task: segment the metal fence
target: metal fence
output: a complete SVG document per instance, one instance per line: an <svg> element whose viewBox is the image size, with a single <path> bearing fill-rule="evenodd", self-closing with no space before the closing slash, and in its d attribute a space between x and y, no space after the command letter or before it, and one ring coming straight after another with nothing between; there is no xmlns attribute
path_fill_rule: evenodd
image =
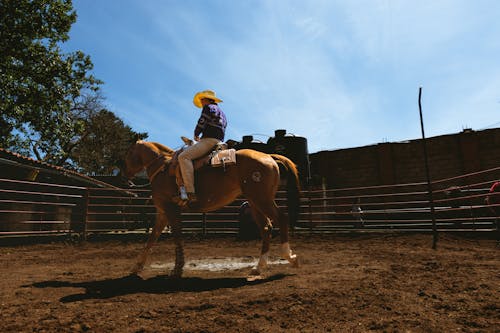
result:
<svg viewBox="0 0 500 333"><path fill-rule="evenodd" d="M84 199L87 188L62 185L5 179L0 179L0 236L36 235L69 234L82 230L82 218L85 207Z"/></svg>
<svg viewBox="0 0 500 333"><path fill-rule="evenodd" d="M496 231L498 222L494 207L484 204L491 184L500 179L500 167L479 172L432 182L434 213L432 217L427 183L417 183L337 189L318 188L302 191L299 220L294 228L295 232L321 233L326 232L344 232L431 231L433 218L439 232L456 231L470 232L474 231L491 232ZM140 190L80 187L4 179L0 179L0 237L27 235L78 235L84 237L90 234L113 233L147 232L155 222L156 214L149 190ZM236 233L240 230L240 207L245 199L241 198L224 208L212 213L182 213L184 231L203 234ZM286 192L280 191L276 200L279 206L286 207Z"/></svg>

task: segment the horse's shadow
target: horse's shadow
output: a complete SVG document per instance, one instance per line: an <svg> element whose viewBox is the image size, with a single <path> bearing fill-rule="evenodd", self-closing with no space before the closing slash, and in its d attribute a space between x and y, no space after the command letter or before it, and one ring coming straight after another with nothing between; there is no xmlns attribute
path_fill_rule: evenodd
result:
<svg viewBox="0 0 500 333"><path fill-rule="evenodd" d="M246 278L202 278L192 277L176 279L166 275L157 276L152 278L144 279L136 275L131 275L119 278L81 282L60 281L56 280L39 282L34 283L28 286L39 288L63 288L68 287L85 289L84 293L73 294L62 297L60 301L64 303L79 301L90 299L106 299L126 295L139 293L162 294L181 292L193 292L210 291L228 288L237 288L265 283L285 278L288 274L276 274L263 279L248 282Z"/></svg>

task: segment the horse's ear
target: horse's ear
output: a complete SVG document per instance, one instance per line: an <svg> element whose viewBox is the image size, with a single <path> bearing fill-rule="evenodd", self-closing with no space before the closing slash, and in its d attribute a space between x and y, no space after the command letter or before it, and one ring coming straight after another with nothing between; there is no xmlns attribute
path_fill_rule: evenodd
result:
<svg viewBox="0 0 500 333"><path fill-rule="evenodd" d="M145 133L135 133L134 131L134 135L132 137L133 141L131 142L136 143L144 142L142 141L147 138L148 135Z"/></svg>
<svg viewBox="0 0 500 333"><path fill-rule="evenodd" d="M185 145L190 146L194 144L193 140L190 139L184 136L181 136L181 140L183 141Z"/></svg>

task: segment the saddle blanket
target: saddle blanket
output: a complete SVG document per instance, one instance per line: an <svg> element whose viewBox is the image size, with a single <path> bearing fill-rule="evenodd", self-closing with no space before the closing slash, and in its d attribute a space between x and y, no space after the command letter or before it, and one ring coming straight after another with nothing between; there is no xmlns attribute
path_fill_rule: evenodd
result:
<svg viewBox="0 0 500 333"><path fill-rule="evenodd" d="M210 165L214 167L226 166L227 165L236 164L236 150L234 149L223 149L225 150L221 150L213 152L211 156L212 156L210 160Z"/></svg>

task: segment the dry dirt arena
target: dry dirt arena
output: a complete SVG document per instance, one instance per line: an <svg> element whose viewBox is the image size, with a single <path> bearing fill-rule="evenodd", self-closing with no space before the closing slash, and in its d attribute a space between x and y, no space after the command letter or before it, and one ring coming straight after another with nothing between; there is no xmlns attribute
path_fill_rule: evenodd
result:
<svg viewBox="0 0 500 333"><path fill-rule="evenodd" d="M264 279L247 283L248 265L256 262L260 245L258 241L237 241L232 237L203 239L185 238L186 271L182 280L171 280L168 275L174 255L172 240L165 238L156 246L146 270L140 277L128 277L128 272L143 245L142 241L132 240L91 241L75 245L60 243L0 247L1 292L0 332L500 332L500 267L499 248L494 240L441 235L437 251L431 248L432 236L426 234L404 235L318 236L293 236L291 245L301 258L301 266L295 270L272 256L279 253L279 240L273 239L271 256L272 262Z"/></svg>

